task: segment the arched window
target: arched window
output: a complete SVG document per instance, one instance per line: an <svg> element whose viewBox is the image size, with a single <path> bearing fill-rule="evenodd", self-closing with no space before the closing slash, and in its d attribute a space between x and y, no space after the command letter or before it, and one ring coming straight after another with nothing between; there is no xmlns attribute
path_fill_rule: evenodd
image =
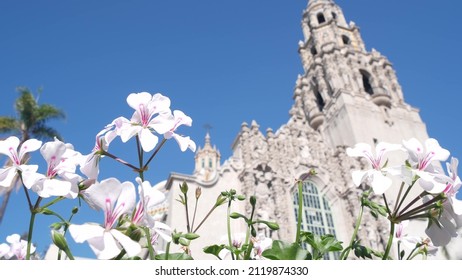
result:
<svg viewBox="0 0 462 280"><path fill-rule="evenodd" d="M316 103L320 112L322 112L323 109L325 105L325 102L317 88L315 90Z"/></svg>
<svg viewBox="0 0 462 280"><path fill-rule="evenodd" d="M363 87L365 91L366 92L370 95L372 95L374 94L372 85L371 80L371 76L368 72L364 70L360 70L360 72L362 76Z"/></svg>
<svg viewBox="0 0 462 280"><path fill-rule="evenodd" d="M321 24L325 22L326 21L323 13L318 13L317 16L318 23Z"/></svg>
<svg viewBox="0 0 462 280"><path fill-rule="evenodd" d="M317 54L317 51L315 46L312 46L311 49L311 53L313 56Z"/></svg>
<svg viewBox="0 0 462 280"><path fill-rule="evenodd" d="M201 163L201 167L204 168L205 166L205 160L206 159L202 158Z"/></svg>
<svg viewBox="0 0 462 280"><path fill-rule="evenodd" d="M302 189L303 212L302 217L301 230L311 232L317 236L328 234L336 235L332 214L329 204L325 197L320 194L315 184L310 181L304 181ZM298 220L298 195L297 191L294 195L294 209L296 220ZM324 256L324 259L338 259L339 254L336 252Z"/></svg>
<svg viewBox="0 0 462 280"><path fill-rule="evenodd" d="M332 12L332 18L335 20L337 18L337 14L334 12Z"/></svg>
<svg viewBox="0 0 462 280"><path fill-rule="evenodd" d="M212 168L213 163L211 157L209 160L209 168Z"/></svg>
<svg viewBox="0 0 462 280"><path fill-rule="evenodd" d="M351 41L349 37L345 35L342 35L342 40L345 45L350 45Z"/></svg>

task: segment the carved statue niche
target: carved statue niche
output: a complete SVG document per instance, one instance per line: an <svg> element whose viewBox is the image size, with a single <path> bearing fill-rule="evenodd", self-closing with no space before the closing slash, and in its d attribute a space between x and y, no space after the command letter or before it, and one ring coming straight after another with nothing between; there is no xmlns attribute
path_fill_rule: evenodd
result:
<svg viewBox="0 0 462 280"><path fill-rule="evenodd" d="M256 162L267 162L267 156L268 152L267 143L265 138L259 129L259 125L254 121L252 121L249 139L250 137L251 155L251 156L253 164L254 166Z"/></svg>
<svg viewBox="0 0 462 280"><path fill-rule="evenodd" d="M252 153L250 145L249 147L250 135L250 130L247 124L247 123L244 122L241 126L240 141L240 145L242 153L242 158L244 166L247 167L251 166L251 162L252 160L251 155Z"/></svg>
<svg viewBox="0 0 462 280"><path fill-rule="evenodd" d="M272 184L273 176L273 171L267 164L262 164L257 166L254 173L255 187L254 194L257 198L256 211L258 218L267 220L276 221L275 209L276 210L275 200L276 196L273 192ZM268 237L272 237L272 231L264 225L260 225L262 226L258 226L259 231L263 231L264 235Z"/></svg>
<svg viewBox="0 0 462 280"><path fill-rule="evenodd" d="M303 102L301 97L300 94L297 94L294 99L294 103L292 107L289 112L291 116L295 119L304 119L305 117L305 116L303 108ZM298 89L296 90L301 92L301 89L296 88Z"/></svg>

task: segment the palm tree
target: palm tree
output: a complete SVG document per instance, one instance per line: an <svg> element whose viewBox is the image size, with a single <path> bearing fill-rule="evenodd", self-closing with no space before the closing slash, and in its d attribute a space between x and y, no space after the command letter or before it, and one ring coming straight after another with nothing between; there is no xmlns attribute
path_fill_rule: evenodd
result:
<svg viewBox="0 0 462 280"><path fill-rule="evenodd" d="M53 128L47 125L48 121L56 119L64 119L65 115L63 111L49 104L38 104L38 95L36 99L27 87L23 87L17 88L19 95L15 102L16 117L0 116L0 134L12 134L18 136L22 143L31 138L36 138L42 140L50 140L56 137L61 140L63 139L58 132ZM13 188L9 188L5 193L0 209L0 225L1 223ZM4 165L8 166L12 162L8 162Z"/></svg>

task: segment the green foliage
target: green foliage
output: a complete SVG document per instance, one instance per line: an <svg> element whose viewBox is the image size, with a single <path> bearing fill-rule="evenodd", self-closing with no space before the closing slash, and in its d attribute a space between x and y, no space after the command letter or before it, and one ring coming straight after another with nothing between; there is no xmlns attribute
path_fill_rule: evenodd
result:
<svg viewBox="0 0 462 280"><path fill-rule="evenodd" d="M343 250L342 242L337 240L334 236L330 234L319 236L314 234L310 232L302 232L301 237L301 241L307 243L311 246L312 250L312 258L315 260L323 259L324 255L330 252L338 252Z"/></svg>
<svg viewBox="0 0 462 280"><path fill-rule="evenodd" d="M275 240L272 244L271 248L266 250L262 254L262 256L268 259L273 260L308 260L312 259L312 255L308 251L304 249L297 243L289 243L279 240Z"/></svg>
<svg viewBox="0 0 462 280"><path fill-rule="evenodd" d="M174 253L172 254L168 254L168 259L166 254L162 254L156 255L155 259L158 260L194 260L191 256L185 253Z"/></svg>
<svg viewBox="0 0 462 280"><path fill-rule="evenodd" d="M382 258L384 253L378 252L368 247L364 246L360 244L360 240L357 240L353 243L352 248L356 257L364 259L369 258L367 259L372 259L374 255L375 256L379 258Z"/></svg>
<svg viewBox="0 0 462 280"><path fill-rule="evenodd" d="M214 245L208 246L204 248L203 249L204 253L210 254L215 256L219 259L222 259L219 257L219 253L225 248L225 245L221 244L222 245Z"/></svg>
<svg viewBox="0 0 462 280"><path fill-rule="evenodd" d="M21 87L17 89L20 95L15 102L15 109L17 114L17 118L7 117L0 117L0 133L11 133L20 134L22 142L33 137L39 139L50 140L56 137L61 140L62 138L58 132L47 124L50 120L59 119L64 119L65 115L63 111L50 104L45 104L39 105L38 101L28 89L24 87Z"/></svg>
<svg viewBox="0 0 462 280"><path fill-rule="evenodd" d="M2 116L4 117L0 117L0 133L11 133L11 132L15 134L20 131L20 126L16 120L17 119L15 119L11 117Z"/></svg>
<svg viewBox="0 0 462 280"><path fill-rule="evenodd" d="M380 217L378 216L380 215L387 218L388 214L386 206L380 205L380 204L363 197L362 200L362 204L366 207L367 207L371 210L371 214L376 218Z"/></svg>

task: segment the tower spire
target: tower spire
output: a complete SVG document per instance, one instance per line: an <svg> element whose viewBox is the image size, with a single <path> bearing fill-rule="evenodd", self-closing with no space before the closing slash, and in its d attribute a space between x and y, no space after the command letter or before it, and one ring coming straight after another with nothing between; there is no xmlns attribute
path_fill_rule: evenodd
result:
<svg viewBox="0 0 462 280"><path fill-rule="evenodd" d="M311 127L316 130L323 130L322 125L326 126L326 121L335 122L333 116L339 116L340 104L345 101L353 102L351 98L355 98L355 104L372 103L368 106L378 106L383 112L385 118L389 117L389 109L394 105L404 105L402 92L391 64L387 59L374 49L368 52L362 39L359 29L354 22L347 22L341 8L333 0L309 0L307 7L303 14L302 25L304 40L299 42L299 52L305 73L298 78L294 94L295 103L305 114Z"/></svg>
<svg viewBox="0 0 462 280"><path fill-rule="evenodd" d="M212 180L217 173L217 171L220 166L220 161L221 155L217 148L211 144L211 139L209 131L212 127L208 124L203 126L207 129L205 137L205 142L203 148L199 147L200 148L196 151L195 160L195 168L194 172L200 179L204 181L208 181Z"/></svg>

